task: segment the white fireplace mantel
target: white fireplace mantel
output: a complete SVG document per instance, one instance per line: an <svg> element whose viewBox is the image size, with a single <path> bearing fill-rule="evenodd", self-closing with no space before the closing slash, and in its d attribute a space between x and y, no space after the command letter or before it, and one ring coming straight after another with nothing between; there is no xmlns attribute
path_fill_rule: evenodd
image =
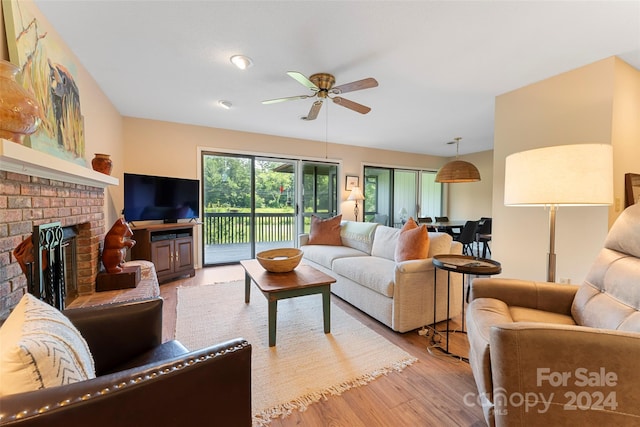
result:
<svg viewBox="0 0 640 427"><path fill-rule="evenodd" d="M8 140L0 139L0 170L1 170L65 182L103 188L112 185L119 185L119 179L95 171L89 168L65 160L37 150L32 149Z"/></svg>

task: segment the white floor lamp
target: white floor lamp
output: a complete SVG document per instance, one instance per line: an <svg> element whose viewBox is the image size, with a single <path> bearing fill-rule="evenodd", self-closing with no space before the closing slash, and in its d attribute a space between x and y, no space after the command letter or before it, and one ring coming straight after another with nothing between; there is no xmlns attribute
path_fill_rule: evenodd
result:
<svg viewBox="0 0 640 427"><path fill-rule="evenodd" d="M543 206L549 208L549 247L547 271L547 281L555 282L556 266L555 243L555 220L557 208L561 206L586 206L609 205L613 202L613 165L612 146L608 144L575 144L548 147L521 152L507 156L505 167L505 187L504 202L506 206Z"/></svg>

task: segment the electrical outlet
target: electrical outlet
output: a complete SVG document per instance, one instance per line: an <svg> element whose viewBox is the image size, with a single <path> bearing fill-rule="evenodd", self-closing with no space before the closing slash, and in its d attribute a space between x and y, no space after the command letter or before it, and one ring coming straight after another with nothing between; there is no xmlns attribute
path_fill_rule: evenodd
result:
<svg viewBox="0 0 640 427"><path fill-rule="evenodd" d="M560 283L563 284L569 284L571 283L571 279L569 278L560 278Z"/></svg>
<svg viewBox="0 0 640 427"><path fill-rule="evenodd" d="M618 212L620 211L621 207L621 199L618 197L616 197L615 200L615 211Z"/></svg>

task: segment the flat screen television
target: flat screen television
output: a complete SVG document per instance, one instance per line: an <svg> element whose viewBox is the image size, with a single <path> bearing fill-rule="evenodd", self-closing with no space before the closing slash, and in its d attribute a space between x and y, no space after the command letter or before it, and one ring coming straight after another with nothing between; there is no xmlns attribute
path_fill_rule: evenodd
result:
<svg viewBox="0 0 640 427"><path fill-rule="evenodd" d="M124 173L124 217L127 222L157 220L161 220L167 223L174 223L181 219L197 219L199 215L199 181L192 179L176 178Z"/></svg>

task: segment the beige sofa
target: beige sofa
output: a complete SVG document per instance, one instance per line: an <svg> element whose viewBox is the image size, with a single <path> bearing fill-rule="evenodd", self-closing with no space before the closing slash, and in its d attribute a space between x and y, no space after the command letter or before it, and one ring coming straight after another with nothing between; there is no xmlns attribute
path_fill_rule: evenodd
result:
<svg viewBox="0 0 640 427"><path fill-rule="evenodd" d="M438 254L461 254L462 244L452 241L452 237L445 233L429 233L430 247L427 259L396 262L394 256L400 229L393 228L373 223L363 223L344 220L341 225L341 233L342 246L318 245L308 245L308 234L301 234L299 244L304 253L304 262L336 278L337 282L331 285L331 292L396 331L405 332L433 323L434 271L432 256ZM437 309L436 321L446 320L447 276L445 271L437 270ZM459 274L451 274L450 317L461 313L462 295L462 280Z"/></svg>
<svg viewBox="0 0 640 427"><path fill-rule="evenodd" d="M598 425L640 425L640 304L640 203L626 209L611 228L601 251L581 286L575 286L508 279L473 279L467 315L468 335L470 343L470 363L479 393L476 399L468 398L464 404L482 404L487 424L501 426L546 425Z"/></svg>

